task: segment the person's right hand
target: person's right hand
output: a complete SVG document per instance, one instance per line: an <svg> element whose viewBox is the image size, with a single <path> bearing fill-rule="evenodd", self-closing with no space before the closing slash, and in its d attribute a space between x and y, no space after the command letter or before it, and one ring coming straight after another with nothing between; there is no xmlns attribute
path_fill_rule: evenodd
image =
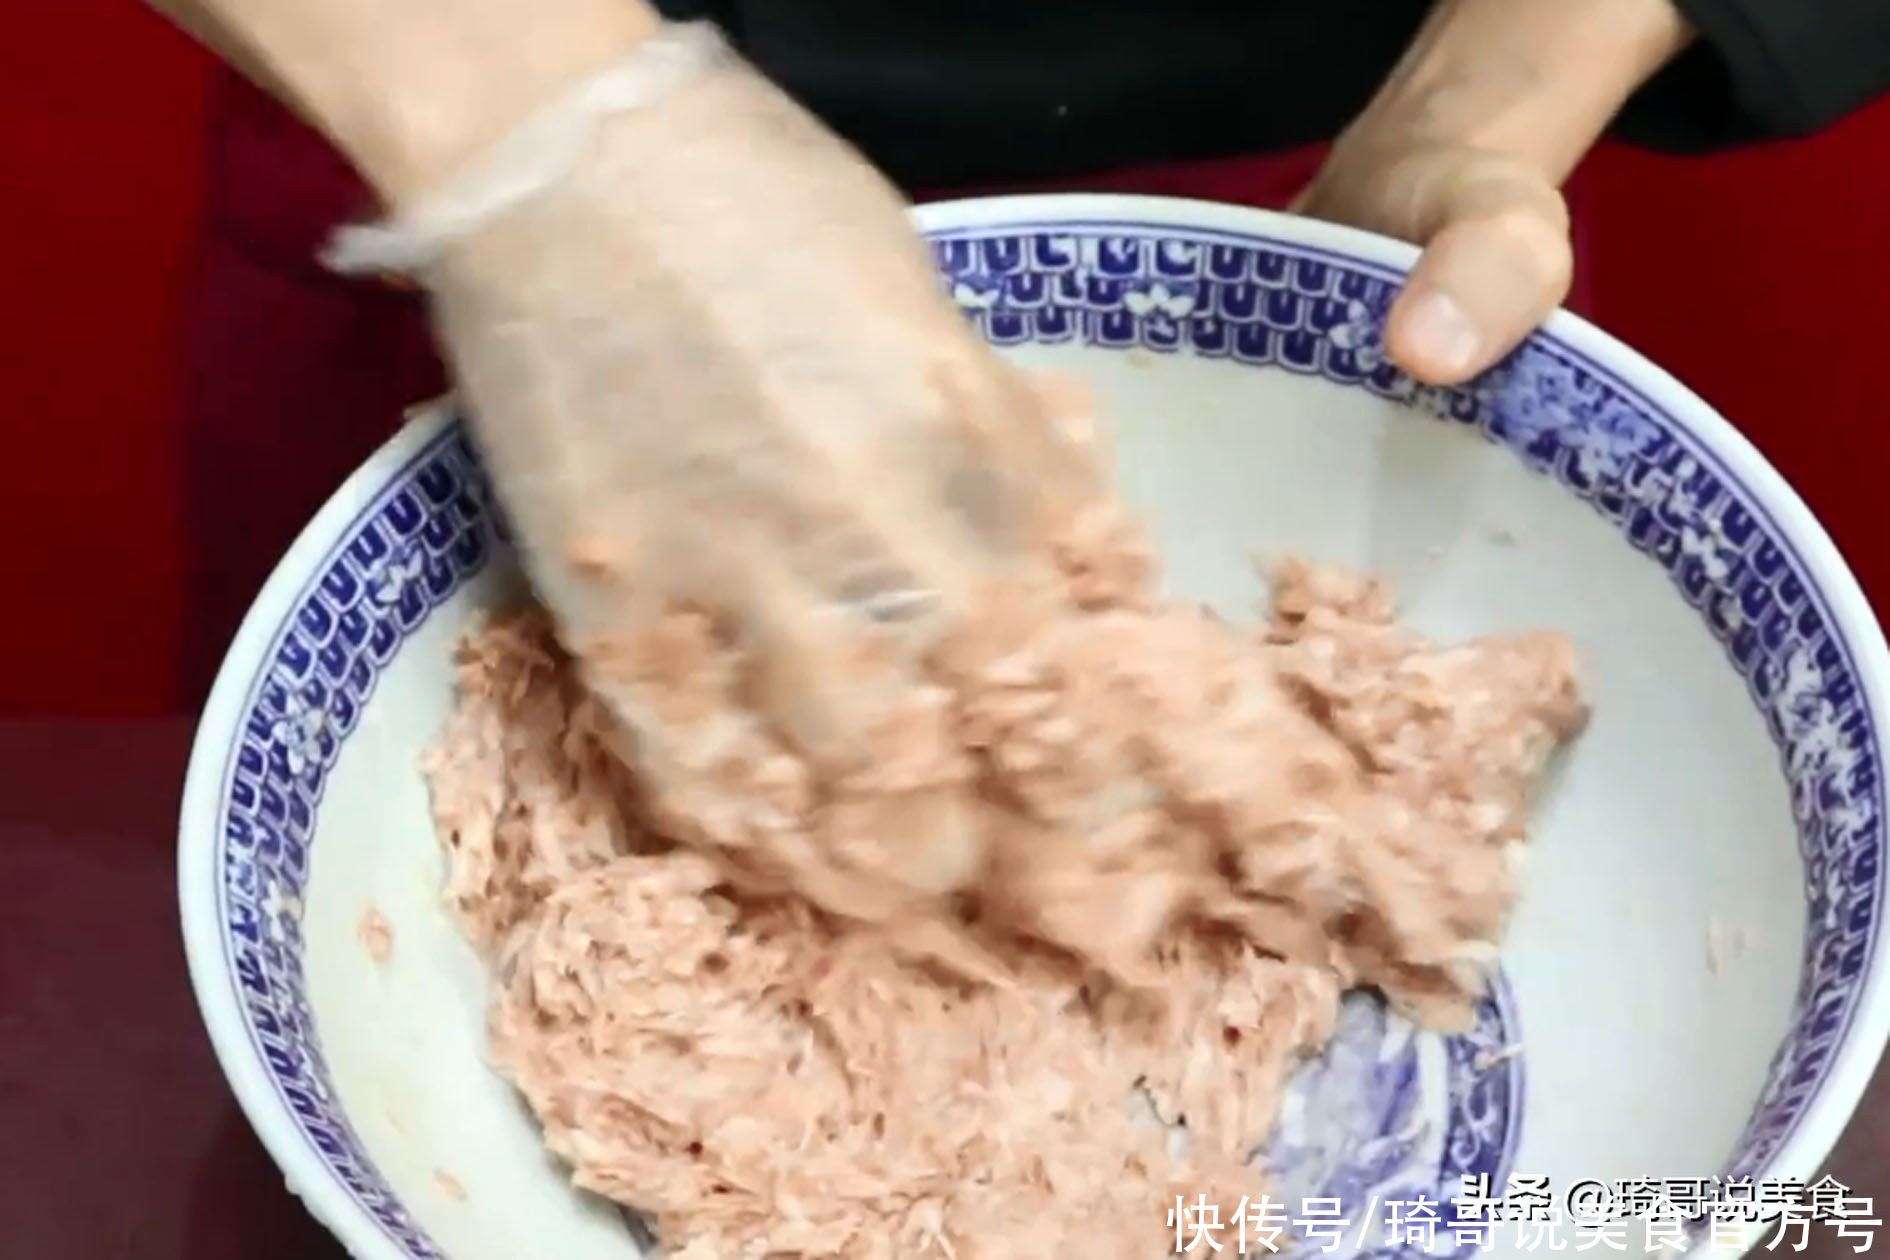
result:
<svg viewBox="0 0 1890 1260"><path fill-rule="evenodd" d="M603 120L568 174L443 246L421 273L434 297L438 328L536 586L603 694L663 607L683 603L715 610L760 665L759 707L818 761L843 764L863 756L879 706L908 686L911 654L865 652L868 630L925 636L975 603L981 590L1021 562L1052 498L1080 492L1087 465L1064 435L1049 394L989 350L949 302L900 198L862 159L718 43L708 62L646 106Z"/></svg>

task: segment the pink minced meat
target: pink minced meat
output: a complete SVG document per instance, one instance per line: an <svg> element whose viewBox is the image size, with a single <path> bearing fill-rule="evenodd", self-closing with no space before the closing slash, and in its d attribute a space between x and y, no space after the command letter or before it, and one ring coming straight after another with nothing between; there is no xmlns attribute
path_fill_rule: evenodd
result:
<svg viewBox="0 0 1890 1260"><path fill-rule="evenodd" d="M1461 1028L1482 989L1510 903L1528 796L1550 757L1584 722L1570 645L1552 634L1521 634L1438 648L1393 624L1391 592L1368 577L1290 562L1274 570L1270 624L1247 630L1153 595L1139 544L1117 515L1091 513L1061 540L1055 599L991 609L930 660L928 678L885 723L872 767L823 775L741 702L745 661L704 616L680 610L618 656L614 691L635 696L640 736L633 741L586 688L540 612L496 617L463 643L455 713L426 763L454 913L495 971L491 1058L524 1095L577 1184L647 1213L675 1257L1029 1258L1075 1253L1138 1260L1172 1246L1165 1206L1204 1193L1226 1211L1266 1186L1248 1159L1271 1129L1287 1072L1328 1040L1342 992L1370 986L1430 1028ZM959 825L915 833L899 820L944 802Z"/></svg>

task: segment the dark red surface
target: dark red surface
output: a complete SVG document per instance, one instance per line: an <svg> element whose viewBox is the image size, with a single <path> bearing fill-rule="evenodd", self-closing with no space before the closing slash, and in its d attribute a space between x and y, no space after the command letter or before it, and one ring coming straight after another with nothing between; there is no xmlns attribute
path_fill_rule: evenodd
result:
<svg viewBox="0 0 1890 1260"><path fill-rule="evenodd" d="M282 1177L259 1147L224 1084L195 1014L178 939L173 861L174 827L190 725L176 718L138 721L0 723L0 1050L0 1256L13 1260L338 1260L343 1252L285 1191Z"/></svg>
<svg viewBox="0 0 1890 1260"><path fill-rule="evenodd" d="M427 359L391 295L356 303L330 282L279 267L282 251L352 205L277 187L288 235L203 231L205 63L190 47L126 0L0 0L0 356L9 389L0 431L0 812L0 1257L36 1260L338 1260L339 1250L288 1195L225 1091L190 1002L177 935L171 845L189 724L173 716L222 644L188 628L242 603L255 578L232 549L188 546L190 488L221 485L251 496L233 524L258 566L428 380ZM1697 388L1756 439L1825 520L1880 607L1890 598L1890 531L1885 528L1885 334L1890 316L1890 105L1809 143L1690 163L1607 149L1578 181L1589 313ZM1100 184L1269 203L1291 185L1290 173L1231 163L1179 172L1140 172ZM1890 1084L1867 1105L1835 1165L1838 1176L1890 1205ZM267 117L254 117L221 178L253 179L241 161L277 150ZM185 403L216 425L181 426ZM212 270L225 284L191 287Z"/></svg>

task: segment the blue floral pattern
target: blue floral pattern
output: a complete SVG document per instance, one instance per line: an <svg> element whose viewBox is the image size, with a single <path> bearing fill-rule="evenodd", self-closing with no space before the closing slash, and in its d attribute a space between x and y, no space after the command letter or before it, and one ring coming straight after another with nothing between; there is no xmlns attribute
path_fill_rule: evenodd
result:
<svg viewBox="0 0 1890 1260"><path fill-rule="evenodd" d="M1521 1034L1512 992L1499 972L1468 1033L1442 1039L1422 1035L1374 996L1354 993L1345 1000L1333 1038L1322 1053L1299 1070L1289 1082L1281 1124L1263 1153L1279 1197L1290 1206L1314 1197L1335 1199L1353 1219L1345 1233L1375 1251L1404 1245L1396 1230L1387 1235L1391 1205L1429 1203L1442 1229L1428 1231L1423 1254L1441 1257L1467 1256L1477 1248L1457 1240L1455 1208L1468 1176L1503 1185L1519 1137L1522 1087ZM1307 1260L1322 1249L1310 1241L1289 1254L1289 1260ZM1426 1051L1440 1051L1441 1071L1426 1073Z"/></svg>
<svg viewBox="0 0 1890 1260"><path fill-rule="evenodd" d="M1850 1025L1879 934L1885 813L1877 740L1848 645L1784 535L1746 488L1686 429L1566 345L1539 335L1471 389L1420 388L1386 363L1381 328L1397 278L1387 268L1251 234L1074 221L1032 229L953 230L933 238L946 289L986 338L999 345L1068 343L1200 356L1309 375L1402 401L1440 420L1473 427L1590 504L1636 548L1662 567L1720 640L1776 739L1798 823L1809 915L1806 960L1791 1028L1727 1172L1757 1175L1799 1125ZM331 1176L407 1257L430 1260L440 1255L369 1160L331 1090L302 975L301 904L325 779L388 662L429 614L486 565L507 535L461 428L450 427L395 475L298 592L249 691L223 780L214 867L227 974L254 1051L283 1107ZM1389 1082L1354 1160L1325 1179L1362 1178L1444 1202L1461 1171L1502 1173L1517 1135L1522 1063L1502 1050L1515 1025L1500 989L1472 1033L1446 1043L1446 1129L1411 1179L1419 1113L1392 1033L1364 1027L1374 1081Z"/></svg>

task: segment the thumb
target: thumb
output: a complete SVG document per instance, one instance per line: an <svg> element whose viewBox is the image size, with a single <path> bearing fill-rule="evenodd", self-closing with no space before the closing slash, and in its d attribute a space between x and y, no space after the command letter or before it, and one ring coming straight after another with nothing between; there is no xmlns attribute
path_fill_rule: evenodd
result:
<svg viewBox="0 0 1890 1260"><path fill-rule="evenodd" d="M1470 166L1428 187L1417 210L1425 250L1390 312L1386 335L1389 357L1409 374L1429 384L1458 384L1492 365L1516 346L1566 297L1572 278L1573 262L1567 208L1559 192L1536 174L1504 164L1493 171Z"/></svg>

